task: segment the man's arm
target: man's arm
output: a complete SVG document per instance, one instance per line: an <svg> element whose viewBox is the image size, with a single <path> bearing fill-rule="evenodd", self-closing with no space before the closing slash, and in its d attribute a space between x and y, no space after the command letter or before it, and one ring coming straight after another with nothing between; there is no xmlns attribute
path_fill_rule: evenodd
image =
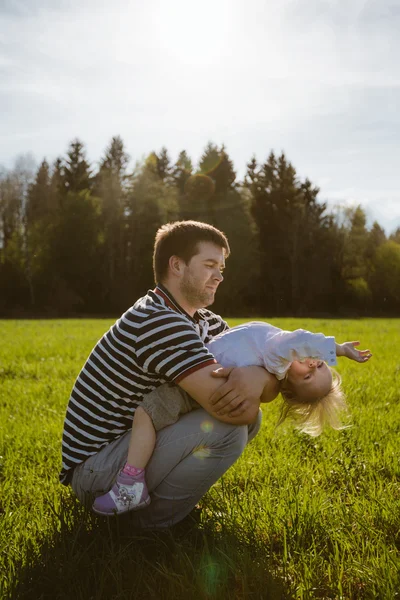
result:
<svg viewBox="0 0 400 600"><path fill-rule="evenodd" d="M210 398L221 388L225 390L226 378L219 375L213 377L213 372L222 368L219 364L207 366L189 375L177 384L183 389L203 407L210 415L223 422L239 425L246 425L254 422L258 414L261 396L265 394L269 401L276 397L274 377L261 367L245 367L234 369L239 372L230 384L231 389L230 394L229 410L216 408ZM228 373L230 369L223 369Z"/></svg>
<svg viewBox="0 0 400 600"><path fill-rule="evenodd" d="M214 392L210 399L215 411L220 415L228 414L231 416L238 416L246 406L246 400L253 398L255 381L258 385L255 398L260 402L266 403L270 402L276 398L280 391L280 383L277 378L262 367L256 366L249 366L247 367L237 367L221 368L217 369L212 373L214 377L228 377L227 381Z"/></svg>
<svg viewBox="0 0 400 600"><path fill-rule="evenodd" d="M257 417L260 400L268 376L266 370L260 367L246 367L235 371L235 380L232 386L232 376L228 377L230 389L229 398L230 407L225 413L235 410L235 414L223 414L212 407L211 396L225 382L225 378L212 377L211 373L220 366L194 330L182 315L175 315L165 314L162 321L163 327L162 332L157 329L157 335L152 335L150 346L149 339L152 322L147 323L136 343L136 357L145 372L150 372L161 376L166 380L179 386L200 404L208 412L219 420L239 425L252 423ZM159 325L159 316L153 325ZM185 376L186 372L191 374Z"/></svg>

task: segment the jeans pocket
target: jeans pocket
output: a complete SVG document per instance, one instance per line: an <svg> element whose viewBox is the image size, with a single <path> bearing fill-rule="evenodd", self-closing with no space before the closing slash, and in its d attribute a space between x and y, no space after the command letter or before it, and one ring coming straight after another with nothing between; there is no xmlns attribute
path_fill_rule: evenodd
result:
<svg viewBox="0 0 400 600"><path fill-rule="evenodd" d="M108 491L111 487L111 483L107 486L107 475L104 471L93 468L92 464L86 462L76 467L71 482L71 487L82 504L88 507L90 507L96 497Z"/></svg>
<svg viewBox="0 0 400 600"><path fill-rule="evenodd" d="M85 488L85 492L97 496L106 492L110 489L109 478L109 472L107 471L95 469L91 464L84 464L82 470L82 475L81 475L83 487Z"/></svg>

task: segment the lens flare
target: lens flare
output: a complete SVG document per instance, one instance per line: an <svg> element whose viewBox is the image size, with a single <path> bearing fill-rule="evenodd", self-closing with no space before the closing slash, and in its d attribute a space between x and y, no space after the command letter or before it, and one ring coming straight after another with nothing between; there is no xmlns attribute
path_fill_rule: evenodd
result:
<svg viewBox="0 0 400 600"><path fill-rule="evenodd" d="M202 431L206 433L208 433L212 432L213 428L213 423L210 421L203 421L200 426Z"/></svg>
<svg viewBox="0 0 400 600"><path fill-rule="evenodd" d="M185 193L195 202L202 202L212 197L215 191L215 185L213 179L207 175L200 173L192 175L188 178L185 184L184 189Z"/></svg>
<svg viewBox="0 0 400 600"><path fill-rule="evenodd" d="M198 459L201 460L203 460L207 458L211 454L211 450L208 448L204 446L200 446L193 452L193 456Z"/></svg>
<svg viewBox="0 0 400 600"><path fill-rule="evenodd" d="M222 562L216 556L206 555L202 559L199 565L198 572L201 578L201 583L205 593L208 598L214 597L218 597L218 590L226 583L227 577L227 573L226 568Z"/></svg>

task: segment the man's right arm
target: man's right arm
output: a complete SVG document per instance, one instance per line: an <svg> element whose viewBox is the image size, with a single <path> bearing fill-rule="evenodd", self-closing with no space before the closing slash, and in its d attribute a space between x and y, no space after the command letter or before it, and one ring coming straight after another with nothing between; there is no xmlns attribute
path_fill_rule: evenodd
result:
<svg viewBox="0 0 400 600"><path fill-rule="evenodd" d="M204 408L208 413L221 421L239 425L252 423L257 417L260 401L268 375L267 371L261 367L244 367L232 388L229 399L230 409L222 411L214 407L210 397L226 382L226 378L214 377L210 374L220 366L193 329L182 315L173 314L169 311L164 311L147 320L136 342L136 358L145 372L153 373L161 376L172 383L176 383ZM225 413L232 412L232 408L236 408L234 416Z"/></svg>
<svg viewBox="0 0 400 600"><path fill-rule="evenodd" d="M246 367L242 368L242 373L246 378L246 371L254 384L254 370L257 369L258 379L253 390L253 397L247 398L243 398L239 395L237 396L238 402L237 409L230 413L223 411L219 411L210 400L211 396L226 382L226 378L216 378L212 376L213 371L221 367L215 364L207 366L192 373L180 381L178 385L200 404L207 412L218 420L228 423L238 425L247 425L253 423L257 417L259 409L261 397L265 398L264 401L270 401L275 398L278 392L276 388L276 378L261 367Z"/></svg>

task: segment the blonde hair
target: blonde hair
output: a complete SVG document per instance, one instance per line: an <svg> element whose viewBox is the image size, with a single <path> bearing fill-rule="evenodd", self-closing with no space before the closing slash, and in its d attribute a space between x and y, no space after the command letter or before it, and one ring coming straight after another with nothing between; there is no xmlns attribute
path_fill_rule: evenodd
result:
<svg viewBox="0 0 400 600"><path fill-rule="evenodd" d="M295 394L288 383L284 381L281 388L281 393L283 400L278 426L284 422L289 417L294 423L297 429L314 437L320 436L325 426L329 426L336 430L340 430L345 428L342 422L340 413L347 413L347 405L344 394L341 388L341 376L332 368L332 384L329 393L325 396L316 400L308 402L301 401Z"/></svg>

